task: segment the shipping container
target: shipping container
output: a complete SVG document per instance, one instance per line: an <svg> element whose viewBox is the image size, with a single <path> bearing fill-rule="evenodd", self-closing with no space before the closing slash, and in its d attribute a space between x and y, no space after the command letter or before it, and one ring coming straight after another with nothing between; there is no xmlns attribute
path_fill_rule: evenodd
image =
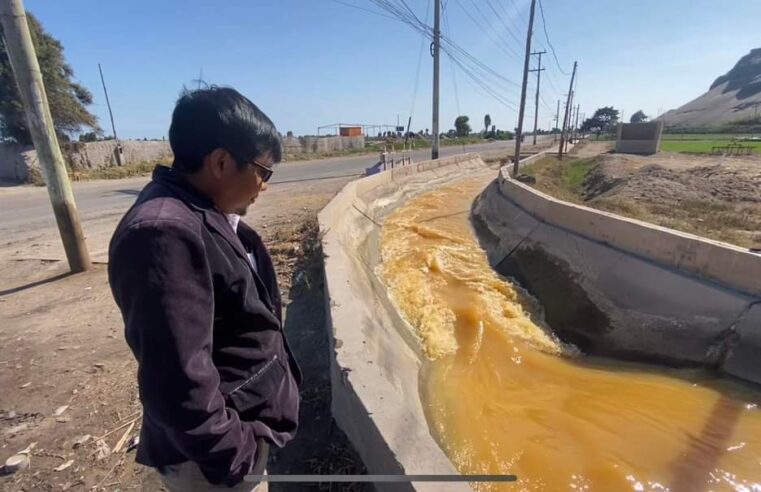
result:
<svg viewBox="0 0 761 492"><path fill-rule="evenodd" d="M340 136L352 137L357 136L363 136L362 127L340 127L339 132Z"/></svg>

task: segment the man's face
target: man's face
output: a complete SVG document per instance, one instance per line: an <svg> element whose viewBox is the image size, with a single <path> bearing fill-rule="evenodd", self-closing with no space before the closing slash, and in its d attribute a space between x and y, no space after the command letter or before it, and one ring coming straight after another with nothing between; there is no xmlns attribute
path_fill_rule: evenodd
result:
<svg viewBox="0 0 761 492"><path fill-rule="evenodd" d="M273 165L270 152L255 157L255 161L259 164L253 164L253 160L246 162L244 167L240 169L233 155L227 153L225 164L222 168L219 178L219 190L216 202L218 207L225 213L233 213L243 216L258 197L260 193L266 189L267 185L262 176L267 172L259 166L271 168Z"/></svg>

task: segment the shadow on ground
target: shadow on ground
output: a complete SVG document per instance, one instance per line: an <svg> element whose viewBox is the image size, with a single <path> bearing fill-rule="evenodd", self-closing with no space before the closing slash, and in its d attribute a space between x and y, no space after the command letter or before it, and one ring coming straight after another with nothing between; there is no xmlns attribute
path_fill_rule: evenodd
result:
<svg viewBox="0 0 761 492"><path fill-rule="evenodd" d="M276 449L271 452L268 474L366 474L365 467L345 435L333 421L330 410L331 392L329 373L330 357L327 329L325 325L325 296L322 269L322 255L316 218L309 221L299 232L302 253L294 266L285 314L285 329L290 343L304 375L301 394L300 426L296 438L283 449ZM274 483L270 485L272 491L328 490L335 491L358 491L373 490L370 486L350 483L298 484L286 484Z"/></svg>

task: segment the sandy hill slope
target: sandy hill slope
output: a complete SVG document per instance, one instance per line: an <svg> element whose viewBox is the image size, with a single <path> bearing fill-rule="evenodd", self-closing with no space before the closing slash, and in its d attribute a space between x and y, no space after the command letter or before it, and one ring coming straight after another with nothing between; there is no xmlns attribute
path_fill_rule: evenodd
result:
<svg viewBox="0 0 761 492"><path fill-rule="evenodd" d="M670 111L660 117L665 120L667 126L692 127L715 127L753 118L761 117L761 48L757 48L741 58L735 66L727 73L717 78L706 93L678 108Z"/></svg>

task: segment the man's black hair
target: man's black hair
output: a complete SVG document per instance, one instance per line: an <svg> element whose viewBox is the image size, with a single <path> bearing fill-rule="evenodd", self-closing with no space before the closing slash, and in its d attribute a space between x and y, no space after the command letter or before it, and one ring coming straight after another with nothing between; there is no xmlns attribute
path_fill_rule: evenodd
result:
<svg viewBox="0 0 761 492"><path fill-rule="evenodd" d="M280 137L274 124L255 104L232 88L212 87L182 93L175 107L169 132L169 140L174 156L173 168L181 172L191 174L201 169L204 157L218 148L226 149L236 160L241 168L245 167L246 162L256 158L267 152L271 153L272 161L277 164L282 158L282 149Z"/></svg>

